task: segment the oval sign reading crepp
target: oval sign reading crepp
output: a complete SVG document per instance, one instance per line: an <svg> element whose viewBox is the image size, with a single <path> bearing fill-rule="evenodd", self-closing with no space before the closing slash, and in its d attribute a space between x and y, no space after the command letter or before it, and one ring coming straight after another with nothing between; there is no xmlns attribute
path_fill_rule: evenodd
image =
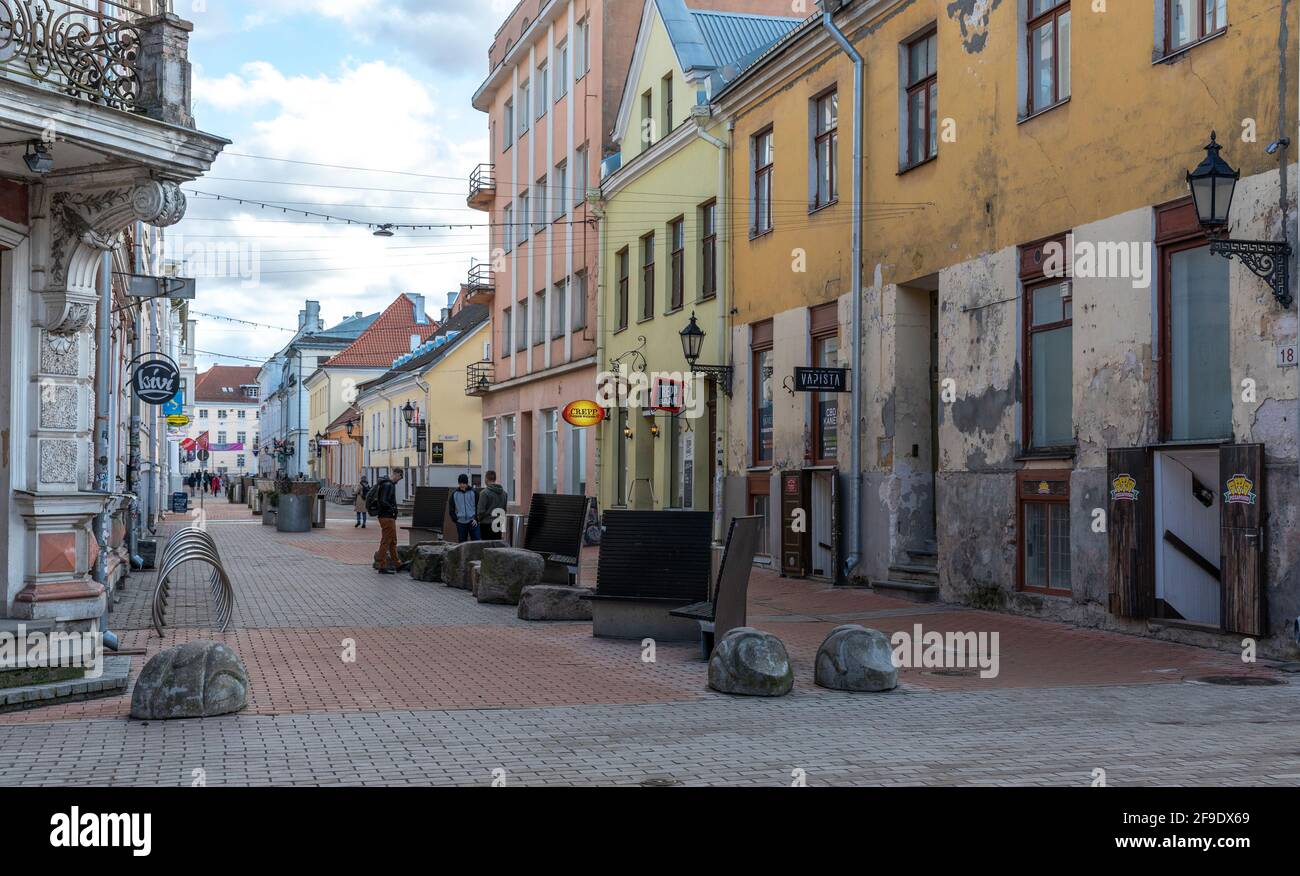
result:
<svg viewBox="0 0 1300 876"><path fill-rule="evenodd" d="M593 401L586 400L572 402L563 409L562 416L565 421L574 427L589 427L601 423L605 418L606 414L603 408Z"/></svg>

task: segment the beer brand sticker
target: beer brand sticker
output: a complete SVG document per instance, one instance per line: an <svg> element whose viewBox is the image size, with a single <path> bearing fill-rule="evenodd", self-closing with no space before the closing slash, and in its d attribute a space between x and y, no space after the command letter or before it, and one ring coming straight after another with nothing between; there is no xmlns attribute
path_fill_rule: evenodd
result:
<svg viewBox="0 0 1300 876"><path fill-rule="evenodd" d="M597 425L605 419L606 415L605 410L594 401L585 400L571 402L563 409L562 418L570 425L581 428Z"/></svg>
<svg viewBox="0 0 1300 876"><path fill-rule="evenodd" d="M1126 473L1120 475L1113 480L1110 495L1112 501L1124 501L1137 502L1139 495L1137 487L1137 481L1130 475Z"/></svg>
<svg viewBox="0 0 1300 876"><path fill-rule="evenodd" d="M1051 495L1051 489L1050 484L1046 481L1040 481L1037 488L1038 495Z"/></svg>
<svg viewBox="0 0 1300 876"><path fill-rule="evenodd" d="M1244 474L1235 474L1225 483L1224 501L1229 504L1240 504L1253 505L1257 503L1257 495L1254 482Z"/></svg>

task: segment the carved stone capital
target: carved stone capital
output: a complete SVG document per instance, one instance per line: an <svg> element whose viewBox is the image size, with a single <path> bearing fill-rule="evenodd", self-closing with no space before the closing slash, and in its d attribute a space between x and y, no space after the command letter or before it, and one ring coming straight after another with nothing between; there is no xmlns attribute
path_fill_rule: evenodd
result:
<svg viewBox="0 0 1300 876"><path fill-rule="evenodd" d="M65 335L84 330L91 325L98 294L95 284L102 254L115 246L119 234L137 220L160 228L176 224L186 213L186 198L177 183L144 179L110 187L47 192L44 222L48 249L43 268L43 282L39 284L45 307L44 325L52 334Z"/></svg>

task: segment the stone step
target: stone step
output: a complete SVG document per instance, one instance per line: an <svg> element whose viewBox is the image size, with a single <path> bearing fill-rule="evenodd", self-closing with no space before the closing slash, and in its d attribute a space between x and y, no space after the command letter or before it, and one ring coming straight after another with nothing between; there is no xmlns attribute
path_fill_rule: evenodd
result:
<svg viewBox="0 0 1300 876"><path fill-rule="evenodd" d="M938 584L938 575L937 568L933 565L912 563L910 564L894 564L889 567L890 578L894 580L913 581L934 584Z"/></svg>
<svg viewBox="0 0 1300 876"><path fill-rule="evenodd" d="M915 581L903 581L891 579L882 581L872 581L872 588L884 595L919 603L933 603L939 601L939 588L937 584L931 584Z"/></svg>
<svg viewBox="0 0 1300 876"><path fill-rule="evenodd" d="M919 549L908 549L907 553L911 560L916 564L933 566L937 564L937 560L938 556L936 548L929 546Z"/></svg>

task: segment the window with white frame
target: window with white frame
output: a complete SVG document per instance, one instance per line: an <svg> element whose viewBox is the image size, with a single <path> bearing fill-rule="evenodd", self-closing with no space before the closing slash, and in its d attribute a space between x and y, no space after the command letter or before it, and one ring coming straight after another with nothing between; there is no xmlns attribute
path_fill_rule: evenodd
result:
<svg viewBox="0 0 1300 876"><path fill-rule="evenodd" d="M532 209L534 226L534 233L540 232L547 223L548 215L548 177L544 175L537 180L534 190L536 201Z"/></svg>
<svg viewBox="0 0 1300 876"><path fill-rule="evenodd" d="M544 61L538 65L534 80L536 84L536 116L539 120L546 114L549 103L548 90L549 78L548 63Z"/></svg>
<svg viewBox="0 0 1300 876"><path fill-rule="evenodd" d="M567 196L568 182L568 172L567 161L562 161L555 167L553 206L553 219L558 220L563 218L567 212L569 200Z"/></svg>
<svg viewBox="0 0 1300 876"><path fill-rule="evenodd" d="M502 217L501 238L504 251L508 253L512 250L514 233L513 227L514 213L512 205L505 205L503 208Z"/></svg>
<svg viewBox="0 0 1300 876"><path fill-rule="evenodd" d="M553 72L554 78L554 98L557 102L568 93L568 76L569 54L568 41L564 40L556 47L557 57L557 63Z"/></svg>
<svg viewBox="0 0 1300 876"><path fill-rule="evenodd" d="M542 439L542 457L541 488L544 493L556 493L558 489L558 430L559 418L557 409L550 409L542 412L544 429Z"/></svg>
<svg viewBox="0 0 1300 876"><path fill-rule="evenodd" d="M572 329L576 331L585 328L587 324L587 275L585 271L580 271L574 274L570 285L572 321Z"/></svg>
<svg viewBox="0 0 1300 876"><path fill-rule="evenodd" d="M555 284L552 293L552 338L562 338L567 331L566 316L566 302L568 291L568 283L566 279Z"/></svg>
<svg viewBox="0 0 1300 876"><path fill-rule="evenodd" d="M530 125L531 113L529 108L532 106L531 95L531 83L526 79L519 87L519 134L522 135L530 130Z"/></svg>
<svg viewBox="0 0 1300 876"><path fill-rule="evenodd" d="M570 426L567 437L567 443L566 488L568 493L576 495L586 495L586 463L587 429Z"/></svg>
<svg viewBox="0 0 1300 876"><path fill-rule="evenodd" d="M515 130L514 111L514 103L513 98L506 100L504 107L502 127L503 132L503 152L509 149L513 142Z"/></svg>
<svg viewBox="0 0 1300 876"><path fill-rule="evenodd" d="M585 17L577 23L575 28L574 51L574 80L579 79L588 72L589 66L590 42L590 29L589 20Z"/></svg>
<svg viewBox="0 0 1300 876"><path fill-rule="evenodd" d="M497 430L497 420L488 418L484 423L484 450L482 464L485 471L495 471L497 467L497 445L498 441Z"/></svg>
<svg viewBox="0 0 1300 876"><path fill-rule="evenodd" d="M517 499L515 458L516 440L515 416L511 415L502 418L502 425L503 433L502 440L501 477L500 482L510 499Z"/></svg>
<svg viewBox="0 0 1300 876"><path fill-rule="evenodd" d="M588 147L584 145L575 150L574 195L574 204L580 206L585 200L588 183Z"/></svg>
<svg viewBox="0 0 1300 876"><path fill-rule="evenodd" d="M519 232L518 240L521 244L528 239L530 233L531 213L530 209L529 192L525 190L519 194L518 203L518 214L516 226Z"/></svg>

